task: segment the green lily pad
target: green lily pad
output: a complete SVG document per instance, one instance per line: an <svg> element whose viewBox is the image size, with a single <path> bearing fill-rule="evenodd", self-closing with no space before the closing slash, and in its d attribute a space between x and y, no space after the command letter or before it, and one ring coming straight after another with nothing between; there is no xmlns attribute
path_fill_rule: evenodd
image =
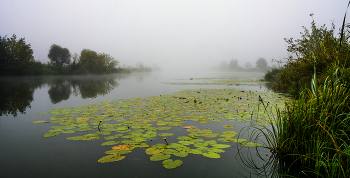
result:
<svg viewBox="0 0 350 178"><path fill-rule="evenodd" d="M45 137L51 137L56 136L61 134L61 132L49 132L42 135Z"/></svg>
<svg viewBox="0 0 350 178"><path fill-rule="evenodd" d="M164 148L156 148L153 147L149 148L145 150L146 154L151 155L159 154L160 153L164 151Z"/></svg>
<svg viewBox="0 0 350 178"><path fill-rule="evenodd" d="M192 149L187 153L194 154L203 154L201 153L203 152L198 149Z"/></svg>
<svg viewBox="0 0 350 178"><path fill-rule="evenodd" d="M38 120L34 121L30 121L33 123L50 123L48 121L42 120Z"/></svg>
<svg viewBox="0 0 350 178"><path fill-rule="evenodd" d="M108 155L103 157L98 160L98 162L102 163L106 163L111 162L119 161L125 158L125 156L121 156L113 154L112 155Z"/></svg>
<svg viewBox="0 0 350 178"><path fill-rule="evenodd" d="M209 152L207 153L202 153L202 155L210 158L220 158L220 155L214 152Z"/></svg>
<svg viewBox="0 0 350 178"><path fill-rule="evenodd" d="M184 157L188 156L188 152L182 151L178 151L180 152L175 152L174 155L178 157Z"/></svg>
<svg viewBox="0 0 350 178"><path fill-rule="evenodd" d="M221 144L213 144L212 147L217 148L226 148L231 147L231 145Z"/></svg>
<svg viewBox="0 0 350 178"><path fill-rule="evenodd" d="M175 134L172 133L159 133L158 136L166 137L167 136L171 136Z"/></svg>
<svg viewBox="0 0 350 178"><path fill-rule="evenodd" d="M184 145L189 145L194 144L194 142L190 141L178 141L179 144Z"/></svg>
<svg viewBox="0 0 350 178"><path fill-rule="evenodd" d="M61 133L72 134L70 133L75 133L75 131L73 130L62 130Z"/></svg>
<svg viewBox="0 0 350 178"><path fill-rule="evenodd" d="M223 125L224 128L234 128L236 126L234 125Z"/></svg>
<svg viewBox="0 0 350 178"><path fill-rule="evenodd" d="M171 159L166 159L168 160L164 160L162 163L163 166L168 169L172 169L178 167L183 164L183 161L179 160L179 159L174 161Z"/></svg>
<svg viewBox="0 0 350 178"><path fill-rule="evenodd" d="M130 153L133 151L130 149L116 149L112 150L109 150L104 153L109 154L119 154L117 155Z"/></svg>
<svg viewBox="0 0 350 178"><path fill-rule="evenodd" d="M103 143L102 142L101 146L108 146L115 145L120 143L120 141L108 141Z"/></svg>
<svg viewBox="0 0 350 178"><path fill-rule="evenodd" d="M166 154L173 154L179 152L173 149L163 149L165 150L161 153Z"/></svg>
<svg viewBox="0 0 350 178"><path fill-rule="evenodd" d="M107 140L111 140L116 139L124 135L122 134L116 134L116 135L104 137L106 141Z"/></svg>
<svg viewBox="0 0 350 178"><path fill-rule="evenodd" d="M157 130L169 130L173 127L157 127Z"/></svg>

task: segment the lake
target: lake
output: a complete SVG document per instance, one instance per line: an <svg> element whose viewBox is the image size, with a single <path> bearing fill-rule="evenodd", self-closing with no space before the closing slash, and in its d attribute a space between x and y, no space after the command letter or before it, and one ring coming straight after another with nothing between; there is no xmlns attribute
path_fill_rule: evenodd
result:
<svg viewBox="0 0 350 178"><path fill-rule="evenodd" d="M76 131L70 134L61 134L51 137L42 136L49 131L50 127L60 125L53 122L52 113L44 113L55 108L80 107L88 105L96 106L101 103L109 103L105 100L126 103L133 99L139 101L140 106L135 109L140 108L153 102L153 97L162 97L171 101L168 96L178 92L190 89L202 94L214 93L214 89L235 89L242 92L264 92L268 91L264 84L258 81L264 75L260 73L223 73L179 72L175 73L165 72L155 72L153 73L138 73L95 76L11 77L0 79L0 111L2 115L0 119L0 177L138 177L250 177L260 177L253 174L255 170L245 165L242 159L249 158L254 160L255 164L261 166L271 155L268 149L261 147L242 147L240 143L226 142L230 147L224 148L218 159L196 154L189 154L185 157L170 155L173 160L179 159L183 162L181 166L171 169L167 169L162 165L162 161L150 161L150 155L145 153L146 147L135 148L122 160L109 163L98 163L99 159L106 156L105 152L120 144L109 146L101 146L101 144L109 140L104 139L105 135L98 140L82 141L68 140L67 137L79 136L97 132L98 119L91 125L92 131ZM239 133L242 128L251 124L237 119L225 119L227 114L236 114L235 110L228 110L220 114L220 122L197 123L192 118L198 119L198 115L194 114L193 117L186 112L180 119L180 123L185 126L194 126L200 130L210 129L214 133L220 133L224 131L233 130ZM174 126L169 130L163 131L159 130L158 134L169 132L176 134L167 138L168 143L175 143L179 141L178 136L185 136L191 132L180 126ZM117 121L109 119L107 115L100 118L107 119L101 123L101 129L107 128L108 124L122 123L122 116L112 115ZM157 144L165 144L163 137L155 135L142 142L151 146ZM195 100L184 101L183 109L188 105L197 109L202 107L199 100ZM162 122L170 121L176 117L168 114ZM141 126L129 125L128 129L137 130ZM154 122L148 123L153 129L160 127ZM139 120L131 121L130 113L126 123L133 124ZM73 121L84 120L83 116L77 116ZM39 120L47 121L52 123L31 123ZM231 129L221 127L224 125L236 125ZM198 137L206 141L212 140L212 137ZM241 137L247 139L249 135L245 132ZM138 110L137 114L143 114L144 110ZM258 150L263 160L256 155ZM182 97L172 97L178 101ZM233 102L231 96L227 103ZM117 133L127 133L113 131L113 135ZM193 144L188 146L194 149ZM167 108L162 111L167 113ZM237 112L243 112L240 108ZM121 110L115 110L116 114ZM208 149L216 147L212 145ZM142 122L147 123L144 118Z"/></svg>

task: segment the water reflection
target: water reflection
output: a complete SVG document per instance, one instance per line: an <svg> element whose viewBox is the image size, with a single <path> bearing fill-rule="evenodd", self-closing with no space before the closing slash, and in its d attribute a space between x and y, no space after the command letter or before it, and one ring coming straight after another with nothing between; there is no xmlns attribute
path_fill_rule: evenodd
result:
<svg viewBox="0 0 350 178"><path fill-rule="evenodd" d="M31 107L31 103L33 100L33 94L36 89L41 88L48 85L48 92L50 99L53 104L57 104L64 100L68 100L71 95L77 96L80 95L82 99L95 98L100 95L105 95L112 91L116 87L118 87L118 80L130 77L128 74L123 74L121 75L114 75L92 76L75 76L53 77L20 77L0 78L0 116L5 115L11 115L16 117L18 113L25 114L25 110Z"/></svg>
<svg viewBox="0 0 350 178"><path fill-rule="evenodd" d="M18 112L24 114L25 114L25 109L29 107L30 109L30 104L33 100L33 96L34 90L28 83L21 83L23 82L17 83L18 82L13 83L9 81L0 81L0 112L0 116L5 115L12 115L16 117Z"/></svg>

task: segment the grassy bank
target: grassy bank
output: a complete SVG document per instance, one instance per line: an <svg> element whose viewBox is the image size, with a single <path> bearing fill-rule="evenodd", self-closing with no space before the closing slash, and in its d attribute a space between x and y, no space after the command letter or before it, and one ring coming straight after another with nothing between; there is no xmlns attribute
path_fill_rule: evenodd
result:
<svg viewBox="0 0 350 178"><path fill-rule="evenodd" d="M274 154L276 165L280 168L284 168L278 170L278 177L282 176L286 174L298 177L304 176L309 177L350 177L350 113L350 68L349 55L350 49L348 41L349 37L348 28L345 24L345 15L343 25L340 32L340 38L334 35L334 25L328 30L325 26L317 27L314 20L311 25L311 32L305 27L301 39L296 40L290 39L285 39L288 44L288 50L291 54L284 65L281 67L267 72L264 78L267 81L273 82L271 85L274 90L290 93L296 98L290 103L288 103L286 108L283 112L276 108L278 114L275 118L276 122L270 130L257 128L267 141L268 146ZM298 169L297 173L290 170Z"/></svg>

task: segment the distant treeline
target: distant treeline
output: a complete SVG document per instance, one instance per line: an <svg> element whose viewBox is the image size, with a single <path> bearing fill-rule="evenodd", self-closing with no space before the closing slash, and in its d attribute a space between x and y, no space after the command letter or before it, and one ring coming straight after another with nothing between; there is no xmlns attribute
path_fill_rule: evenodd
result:
<svg viewBox="0 0 350 178"><path fill-rule="evenodd" d="M72 56L68 49L55 44L51 45L48 55L50 62L44 64L34 59L33 52L31 45L26 43L24 38L17 40L16 35L9 38L0 36L0 76L14 76L37 75L59 75L92 74L107 74L121 72L125 72L140 71L147 72L151 71L151 68L142 66L142 68L126 68L116 67L120 63L108 54L102 53L98 53L89 49L83 49L79 55L75 53Z"/></svg>
<svg viewBox="0 0 350 178"><path fill-rule="evenodd" d="M243 68L239 64L237 59L231 60L228 64L226 61L222 61L219 66L218 69L218 70L223 71L242 72L266 72L266 71L271 69L272 68L267 65L267 61L263 58L259 58L256 62L256 67L252 67L252 65L250 62L246 62Z"/></svg>

